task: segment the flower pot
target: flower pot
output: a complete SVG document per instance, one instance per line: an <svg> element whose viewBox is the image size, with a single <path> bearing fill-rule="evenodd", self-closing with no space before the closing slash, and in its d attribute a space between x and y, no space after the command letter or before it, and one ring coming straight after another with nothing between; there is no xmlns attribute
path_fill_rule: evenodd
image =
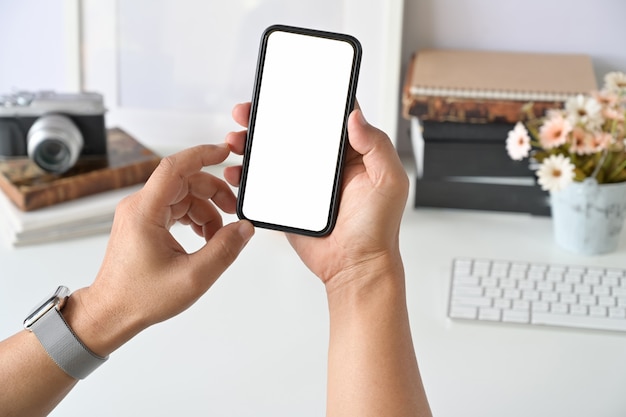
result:
<svg viewBox="0 0 626 417"><path fill-rule="evenodd" d="M588 179L583 182L573 182L560 191L551 193L551 202L552 218L556 243L563 248L576 253L587 255L592 255L612 252L617 248L626 215L626 183L599 184L594 180Z"/></svg>

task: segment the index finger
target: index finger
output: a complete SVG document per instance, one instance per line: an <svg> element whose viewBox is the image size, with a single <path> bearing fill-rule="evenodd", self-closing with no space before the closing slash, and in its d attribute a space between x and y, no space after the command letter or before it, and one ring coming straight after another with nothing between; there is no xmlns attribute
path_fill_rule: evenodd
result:
<svg viewBox="0 0 626 417"><path fill-rule="evenodd" d="M163 158L146 183L144 187L153 203L158 206L168 206L175 203L180 196L186 195L188 187L188 177L201 171L203 167L218 164L224 161L228 156L230 152L227 144L222 144L218 145L201 145L186 149L170 156Z"/></svg>

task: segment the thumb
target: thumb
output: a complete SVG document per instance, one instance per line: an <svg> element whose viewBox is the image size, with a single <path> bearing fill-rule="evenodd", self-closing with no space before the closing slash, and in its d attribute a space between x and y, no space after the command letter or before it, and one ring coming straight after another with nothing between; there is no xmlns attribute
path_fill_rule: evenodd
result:
<svg viewBox="0 0 626 417"><path fill-rule="evenodd" d="M376 177L384 171L392 170L394 173L400 169L404 172L399 156L394 146L389 138L384 132L369 124L364 117L361 109L355 109L351 114L348 121L348 136L350 144L354 150L363 156L363 162L367 171Z"/></svg>
<svg viewBox="0 0 626 417"><path fill-rule="evenodd" d="M384 132L369 124L364 117L362 110L356 108L350 115L348 122L348 133L350 144L359 154L366 155L378 146L390 147L395 150L389 138Z"/></svg>
<svg viewBox="0 0 626 417"><path fill-rule="evenodd" d="M232 264L254 234L255 230L252 224L246 220L241 220L222 227L202 248L191 256L191 259L194 264L196 270L203 276L209 278L212 283Z"/></svg>

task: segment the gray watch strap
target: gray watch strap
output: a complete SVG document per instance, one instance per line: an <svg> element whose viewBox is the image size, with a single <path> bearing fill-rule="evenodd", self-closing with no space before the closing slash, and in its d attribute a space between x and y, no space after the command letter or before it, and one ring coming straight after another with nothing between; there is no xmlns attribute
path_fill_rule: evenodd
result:
<svg viewBox="0 0 626 417"><path fill-rule="evenodd" d="M44 315L32 325L31 329L35 334L49 355L60 368L67 374L76 379L83 379L108 359L108 357L100 357L92 352L78 339L64 319L60 311L55 308L53 308Z"/></svg>

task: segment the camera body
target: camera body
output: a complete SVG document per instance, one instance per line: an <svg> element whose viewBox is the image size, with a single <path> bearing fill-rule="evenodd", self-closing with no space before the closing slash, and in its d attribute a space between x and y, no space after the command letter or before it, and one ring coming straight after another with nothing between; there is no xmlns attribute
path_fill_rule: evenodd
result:
<svg viewBox="0 0 626 417"><path fill-rule="evenodd" d="M107 152L107 142L104 115L105 111L102 94L94 93L79 93L73 94L49 92L19 92L14 94L0 95L0 158L7 158L28 156L45 171L56 173L63 173L72 168L80 156L105 156Z"/></svg>

